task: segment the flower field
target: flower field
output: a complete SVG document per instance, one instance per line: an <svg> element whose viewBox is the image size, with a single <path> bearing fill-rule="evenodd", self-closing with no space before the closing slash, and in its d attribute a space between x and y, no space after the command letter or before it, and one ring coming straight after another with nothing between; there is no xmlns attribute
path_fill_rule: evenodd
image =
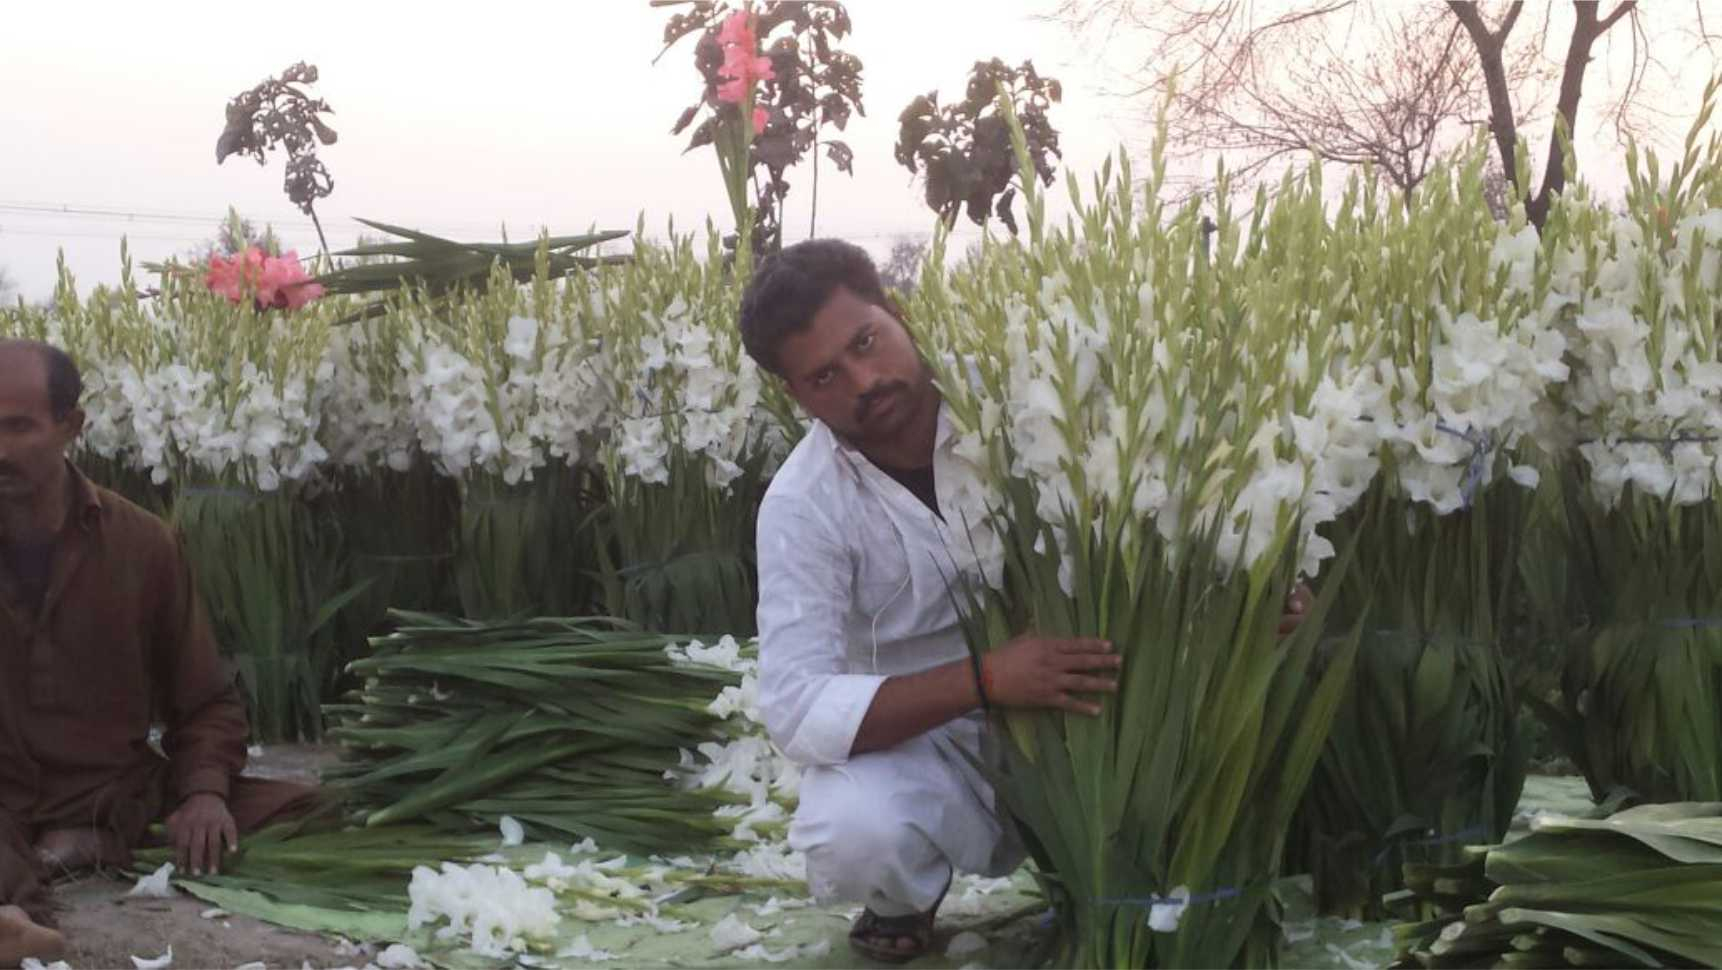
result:
<svg viewBox="0 0 1722 970"><path fill-rule="evenodd" d="M1279 876L1309 871L1324 912L1380 918L1400 905L1435 920L1428 896L1397 894L1406 874L1477 868L1463 844L1502 841L1526 778L1525 724L1539 714L1602 802L1722 800L1722 352L1722 146L1701 139L1709 103L1678 161L1632 156L1625 204L1604 205L1579 185L1558 199L1541 231L1483 206L1481 154L1441 170L1403 199L1361 176L1334 188L1313 168L1238 207L1163 204L1163 156L1070 181L1073 214L1058 222L1027 177L1027 234L950 263L938 243L903 306L962 435L950 507L985 588L961 590L971 647L981 652L1024 630L1110 638L1126 657L1119 692L1096 720L1037 710L995 713L1004 751L995 781L1027 834L1039 889L1056 907L1058 966L1272 966L1283 944ZM547 245L523 280L498 263L486 287L402 289L373 315L358 295L287 296L306 285L242 263L163 271L153 294L133 282L83 293L67 275L51 308L5 310L0 334L53 340L81 363L90 422L77 461L95 478L179 525L222 641L238 661L263 739L332 737L350 753L339 774L367 826L425 822L451 832L522 822L535 838L588 839L621 851L777 852L794 778L758 731L728 723L750 704L747 653L732 638L753 630L753 521L765 486L804 428L783 390L744 355L734 319L751 258L707 232L648 239L643 227L615 259L552 275ZM554 879L608 895L574 918L659 918L658 909L588 868L465 869L466 857L412 876L413 920L450 925L492 956L524 948L555 913ZM1301 577L1318 591L1311 622L1279 638L1280 605ZM482 898L516 896L519 926L476 923ZM736 876L794 879L783 856Z"/></svg>

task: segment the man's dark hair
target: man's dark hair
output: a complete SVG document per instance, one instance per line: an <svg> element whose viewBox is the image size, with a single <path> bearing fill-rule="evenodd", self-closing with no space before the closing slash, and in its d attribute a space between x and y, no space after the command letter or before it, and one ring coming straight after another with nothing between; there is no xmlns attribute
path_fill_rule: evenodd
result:
<svg viewBox="0 0 1722 970"><path fill-rule="evenodd" d="M55 421L63 421L79 406L82 390L81 374L73 358L60 348L44 343L42 353L47 372L47 381L51 414Z"/></svg>
<svg viewBox="0 0 1722 970"><path fill-rule="evenodd" d="M81 374L75 362L66 352L48 343L34 340L0 341L0 350L7 349L25 350L35 353L43 363L46 373L50 414L55 421L62 421L78 407L82 389Z"/></svg>
<svg viewBox="0 0 1722 970"><path fill-rule="evenodd" d="M839 287L901 319L901 311L885 290L875 265L865 250L849 242L830 238L801 241L766 257L757 268L742 298L738 321L745 349L759 366L784 377L777 354L786 337L807 330L814 316Z"/></svg>

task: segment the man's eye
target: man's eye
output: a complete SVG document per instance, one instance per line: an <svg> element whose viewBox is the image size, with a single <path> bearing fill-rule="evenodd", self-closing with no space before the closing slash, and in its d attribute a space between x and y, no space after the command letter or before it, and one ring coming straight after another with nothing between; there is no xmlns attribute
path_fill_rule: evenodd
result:
<svg viewBox="0 0 1722 970"><path fill-rule="evenodd" d="M872 332L868 332L860 337L856 343L856 348L861 351L866 351L873 345L876 335Z"/></svg>
<svg viewBox="0 0 1722 970"><path fill-rule="evenodd" d="M828 370L822 370L815 375L812 382L815 387L823 387L829 384L834 375L832 371Z"/></svg>

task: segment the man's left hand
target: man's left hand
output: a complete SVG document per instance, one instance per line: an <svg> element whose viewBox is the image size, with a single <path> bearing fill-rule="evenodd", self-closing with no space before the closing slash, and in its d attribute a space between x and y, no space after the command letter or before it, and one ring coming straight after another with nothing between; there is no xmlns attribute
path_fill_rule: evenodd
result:
<svg viewBox="0 0 1722 970"><path fill-rule="evenodd" d="M1305 583L1299 582L1288 596L1278 629L1279 635L1283 637L1295 631L1307 616L1313 602L1313 593Z"/></svg>
<svg viewBox="0 0 1722 970"><path fill-rule="evenodd" d="M203 792L190 795L167 820L167 829L175 850L177 864L180 871L200 875L220 872L223 842L228 853L238 849L237 827L224 799L212 793Z"/></svg>

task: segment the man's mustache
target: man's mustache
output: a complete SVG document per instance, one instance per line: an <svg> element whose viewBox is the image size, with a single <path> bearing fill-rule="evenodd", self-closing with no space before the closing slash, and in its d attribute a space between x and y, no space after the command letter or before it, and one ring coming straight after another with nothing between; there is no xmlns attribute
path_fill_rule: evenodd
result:
<svg viewBox="0 0 1722 970"><path fill-rule="evenodd" d="M857 422L862 422L866 420L871 410L876 403L891 394L908 390L907 382L895 381L890 383L877 386L864 393L858 401L855 413Z"/></svg>

